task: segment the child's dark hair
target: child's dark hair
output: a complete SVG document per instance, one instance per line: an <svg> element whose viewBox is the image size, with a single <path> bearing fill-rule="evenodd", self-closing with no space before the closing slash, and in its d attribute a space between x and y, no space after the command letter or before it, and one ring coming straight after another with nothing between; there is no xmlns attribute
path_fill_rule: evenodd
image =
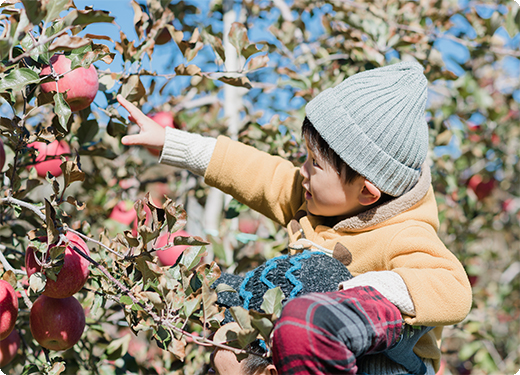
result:
<svg viewBox="0 0 520 375"><path fill-rule="evenodd" d="M349 184L362 175L355 171L339 157L337 153L333 150L321 136L307 117L305 117L302 127L302 135L307 141L312 151L318 154L334 166L339 175L344 178L345 183Z"/></svg>

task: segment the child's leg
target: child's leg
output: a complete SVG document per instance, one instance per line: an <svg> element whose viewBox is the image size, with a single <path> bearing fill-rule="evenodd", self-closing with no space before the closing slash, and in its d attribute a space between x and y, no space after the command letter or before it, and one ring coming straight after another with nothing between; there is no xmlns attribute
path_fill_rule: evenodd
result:
<svg viewBox="0 0 520 375"><path fill-rule="evenodd" d="M356 358L363 355L383 351L398 342L403 324L400 311L376 290L370 287L358 287L343 291L308 294L291 300L284 306L281 318L277 321L273 334L273 361L279 372L285 374L333 374L337 373L350 374L357 374Z"/></svg>

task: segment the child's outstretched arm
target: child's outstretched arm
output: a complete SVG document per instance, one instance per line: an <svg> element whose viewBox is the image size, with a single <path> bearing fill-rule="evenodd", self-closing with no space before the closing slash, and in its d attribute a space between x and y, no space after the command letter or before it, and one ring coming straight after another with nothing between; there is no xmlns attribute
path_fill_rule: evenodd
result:
<svg viewBox="0 0 520 375"><path fill-rule="evenodd" d="M198 175L203 176L209 164L216 143L216 139L199 135L176 129L170 128L164 128L147 116L138 108L118 94L117 101L130 113L129 120L135 122L140 128L139 134L129 135L122 138L122 144L130 146L138 145L153 148L162 149L161 156L159 162L181 168L187 169Z"/></svg>

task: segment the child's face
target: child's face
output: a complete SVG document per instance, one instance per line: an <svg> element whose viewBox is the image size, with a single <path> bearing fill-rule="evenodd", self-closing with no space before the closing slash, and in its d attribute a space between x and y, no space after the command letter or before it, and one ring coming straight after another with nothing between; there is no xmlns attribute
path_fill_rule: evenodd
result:
<svg viewBox="0 0 520 375"><path fill-rule="evenodd" d="M305 197L307 204L307 208L311 214L320 216L344 218L352 216L362 211L366 208L359 203L359 198L364 186L364 180L361 176L350 184L346 184L337 172L332 164L319 155L314 153L310 148L306 140L307 154L307 159L299 171L304 178L302 185L305 190Z"/></svg>

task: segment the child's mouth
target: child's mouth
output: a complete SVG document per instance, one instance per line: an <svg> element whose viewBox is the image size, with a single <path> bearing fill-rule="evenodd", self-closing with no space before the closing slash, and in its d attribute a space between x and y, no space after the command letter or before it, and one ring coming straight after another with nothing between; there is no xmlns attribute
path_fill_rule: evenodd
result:
<svg viewBox="0 0 520 375"><path fill-rule="evenodd" d="M310 200L312 198L312 194L310 192L306 191L305 192L305 198L306 200Z"/></svg>

